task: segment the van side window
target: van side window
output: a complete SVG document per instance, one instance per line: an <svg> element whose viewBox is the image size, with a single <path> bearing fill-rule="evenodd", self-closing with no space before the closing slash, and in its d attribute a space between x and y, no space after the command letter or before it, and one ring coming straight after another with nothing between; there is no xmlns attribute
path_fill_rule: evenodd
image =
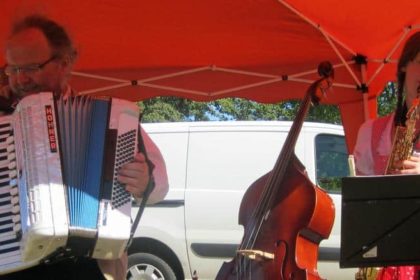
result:
<svg viewBox="0 0 420 280"><path fill-rule="evenodd" d="M340 193L341 191L341 178L349 175L348 158L348 154L344 136L325 134L320 134L315 137L316 172L316 181L318 185L329 192Z"/></svg>

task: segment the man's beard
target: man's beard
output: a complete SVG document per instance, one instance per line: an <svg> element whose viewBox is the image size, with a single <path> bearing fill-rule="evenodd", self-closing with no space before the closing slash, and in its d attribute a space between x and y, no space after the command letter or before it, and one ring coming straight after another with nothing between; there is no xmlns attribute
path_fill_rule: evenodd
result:
<svg viewBox="0 0 420 280"><path fill-rule="evenodd" d="M41 86L36 84L29 84L31 85L18 86L12 87L12 90L15 95L20 99L28 95L45 91L49 91L47 90Z"/></svg>

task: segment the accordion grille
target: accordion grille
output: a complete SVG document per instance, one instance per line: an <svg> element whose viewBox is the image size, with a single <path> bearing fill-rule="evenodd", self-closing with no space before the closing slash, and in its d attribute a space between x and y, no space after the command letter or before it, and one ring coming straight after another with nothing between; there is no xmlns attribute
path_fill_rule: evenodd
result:
<svg viewBox="0 0 420 280"><path fill-rule="evenodd" d="M116 156L115 165L114 182L112 192L112 208L118 208L130 202L131 196L125 189L123 184L119 183L117 179L117 174L120 167L126 163L132 161L135 147L136 135L136 130L132 130L120 135L119 135L117 139Z"/></svg>

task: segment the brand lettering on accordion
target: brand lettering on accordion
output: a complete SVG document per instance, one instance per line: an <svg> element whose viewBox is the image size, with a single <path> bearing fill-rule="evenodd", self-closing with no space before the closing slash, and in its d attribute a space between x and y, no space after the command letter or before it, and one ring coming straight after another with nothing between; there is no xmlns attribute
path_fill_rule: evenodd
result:
<svg viewBox="0 0 420 280"><path fill-rule="evenodd" d="M2 226L0 233L0 274L21 270L39 263L52 261L63 252L100 259L118 259L125 249L130 236L131 224L131 196L117 180L118 168L133 159L138 147L138 125L139 109L134 103L117 99L99 99L84 97L55 100L52 93L40 93L23 98L12 115L0 117L0 157L7 155L6 160L0 160L0 202L7 201L7 206L0 206L0 222Z"/></svg>
<svg viewBox="0 0 420 280"><path fill-rule="evenodd" d="M54 124L53 110L51 106L47 105L46 107L45 105L46 117L48 132L48 138L50 146L50 150L54 153L57 152L57 142L55 133Z"/></svg>

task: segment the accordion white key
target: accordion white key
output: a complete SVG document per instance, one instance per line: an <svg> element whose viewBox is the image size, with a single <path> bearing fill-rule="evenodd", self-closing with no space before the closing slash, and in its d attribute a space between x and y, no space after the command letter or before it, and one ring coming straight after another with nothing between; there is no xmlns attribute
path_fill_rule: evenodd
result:
<svg viewBox="0 0 420 280"><path fill-rule="evenodd" d="M98 259L115 259L121 257L130 236L131 224L131 196L117 180L117 174L119 167L132 160L137 151L139 109L134 103L117 99L98 99L82 97L54 100L52 93L41 93L28 96L21 100L13 114L5 117L0 117L0 274L20 270L46 260L61 250L68 251Z"/></svg>

